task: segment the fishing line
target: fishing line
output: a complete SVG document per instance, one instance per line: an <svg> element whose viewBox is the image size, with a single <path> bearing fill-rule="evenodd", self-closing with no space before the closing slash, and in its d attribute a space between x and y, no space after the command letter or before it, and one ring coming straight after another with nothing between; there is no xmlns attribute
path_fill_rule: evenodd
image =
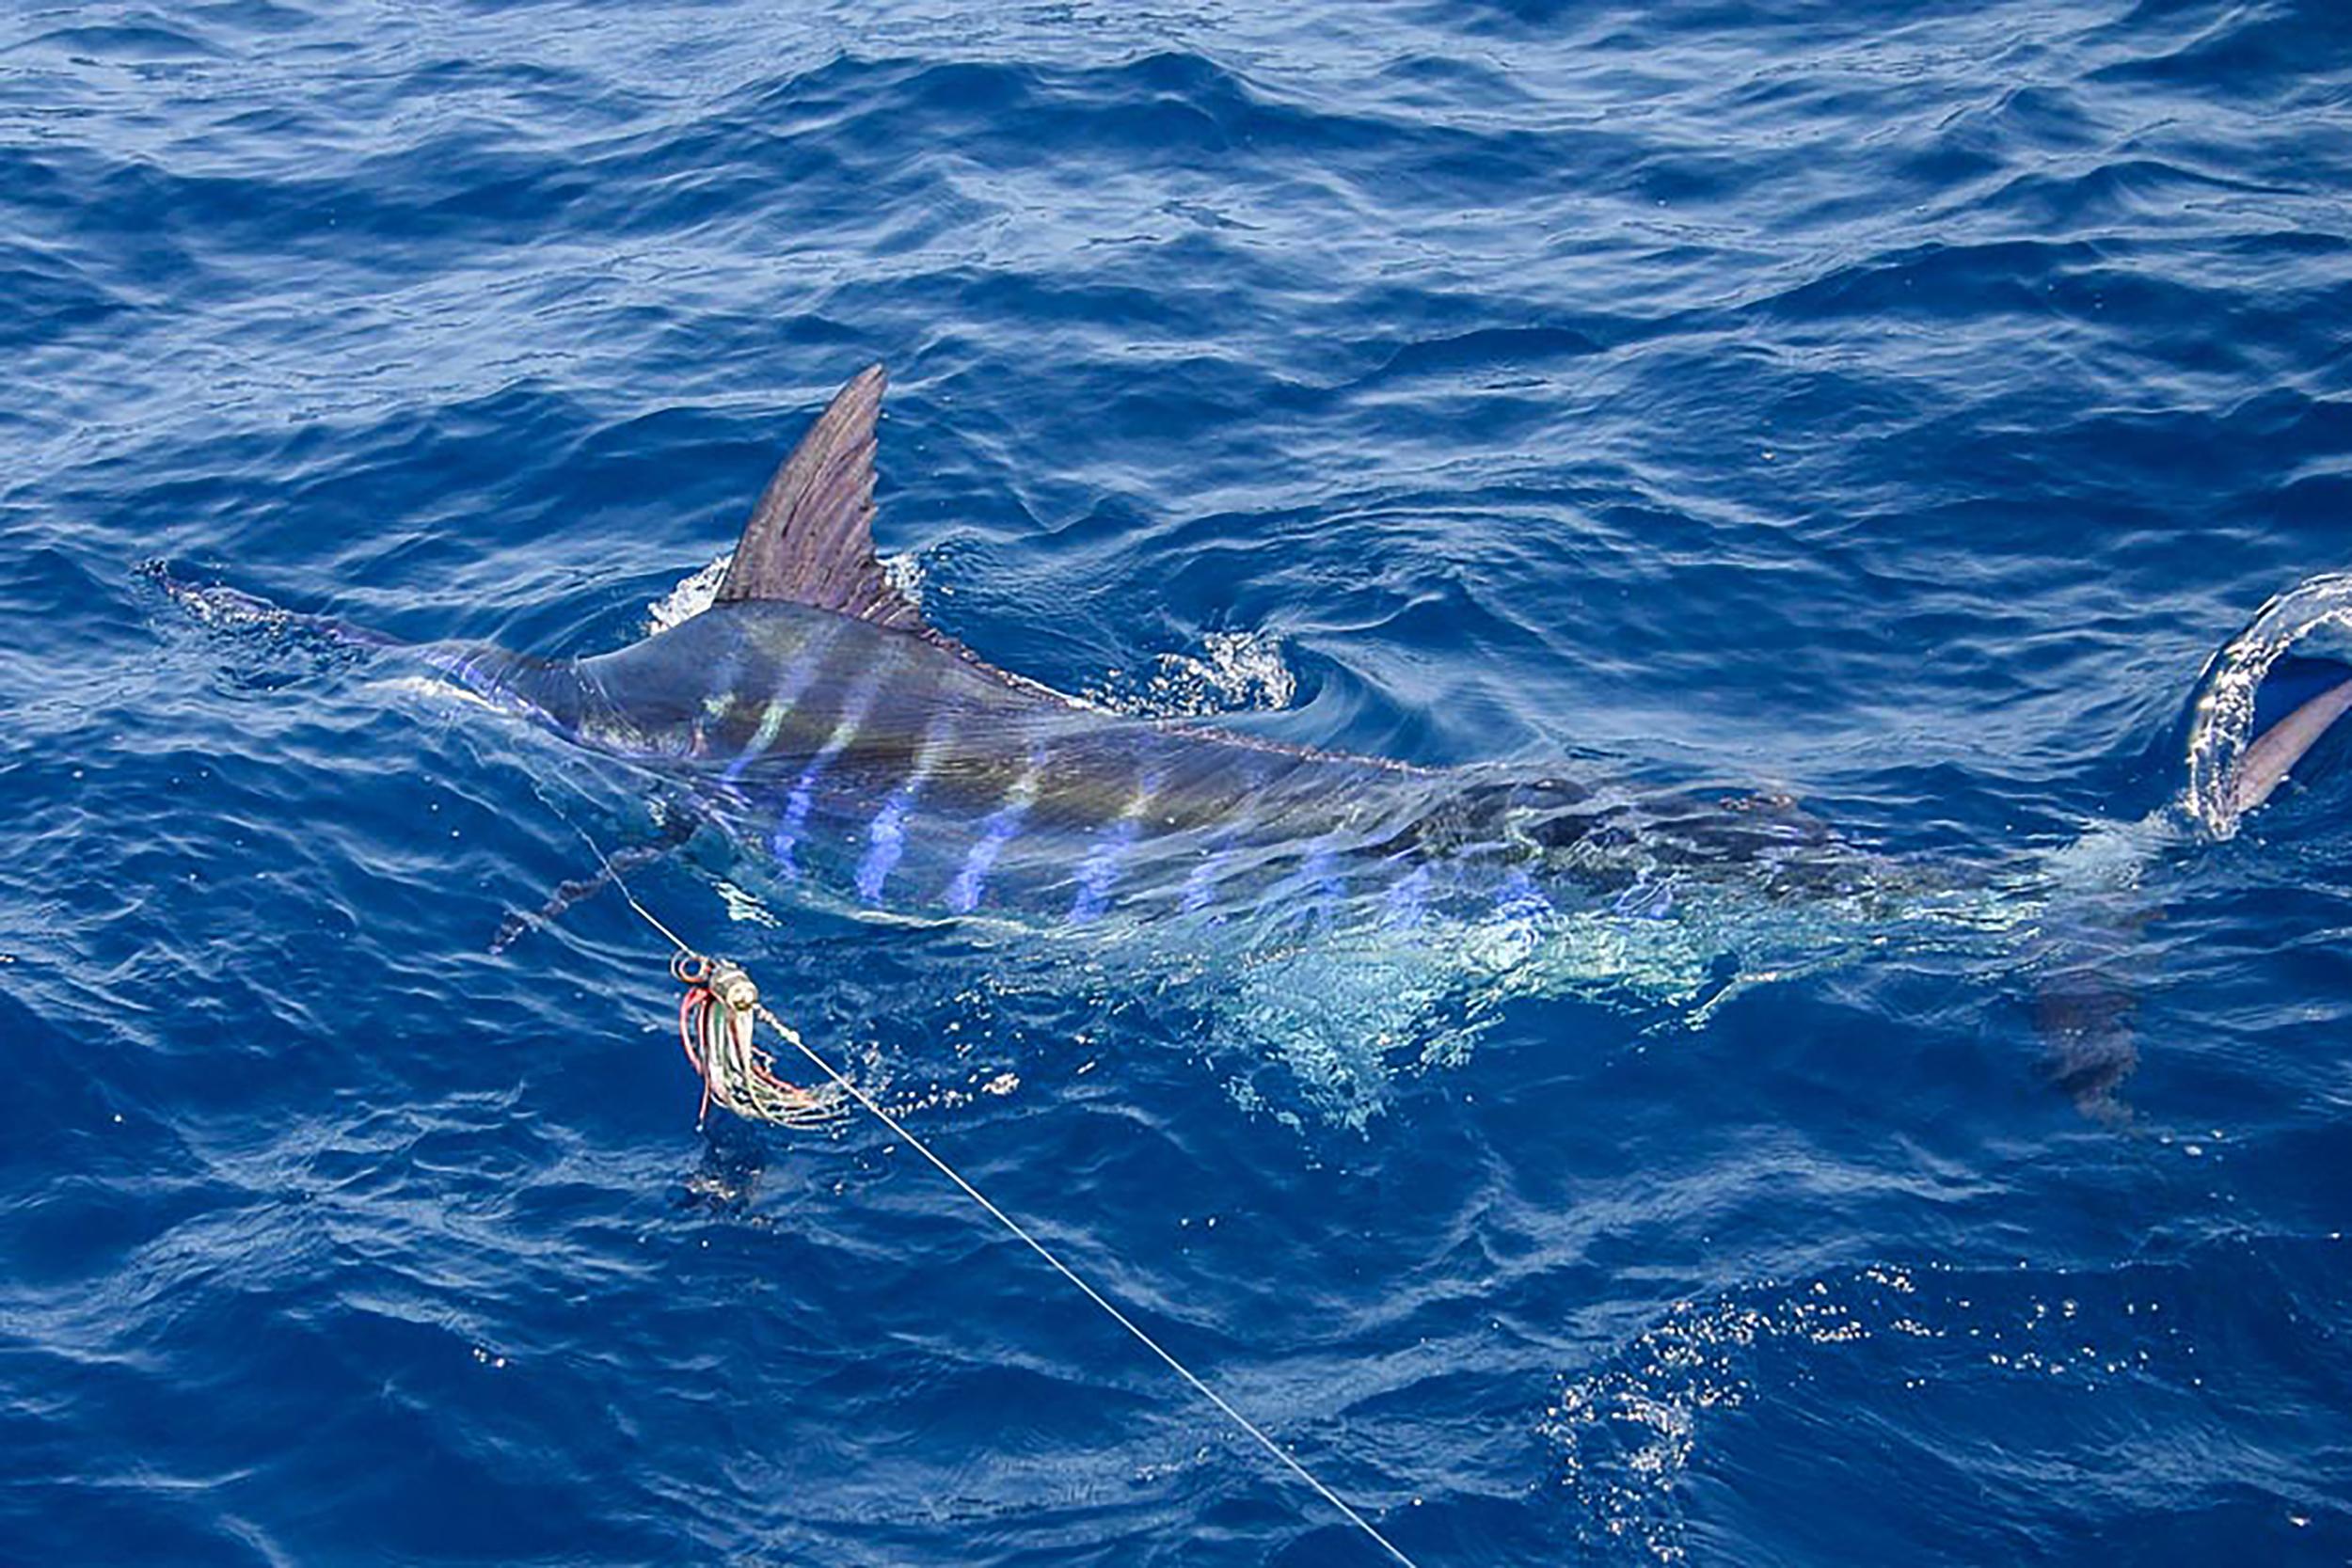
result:
<svg viewBox="0 0 2352 1568"><path fill-rule="evenodd" d="M681 1040L706 1085L706 1108L713 1101L747 1116L806 1126L799 1102L790 1117L770 1114L755 1108L771 1102L775 1088L804 1098L809 1094L774 1077L764 1053L749 1044L749 1022L755 1016L821 1072L825 1078L914 1150L1004 1228L1044 1261L1233 1424L1405 1568L1420 1568L1412 1558L1232 1404L822 1055L759 999L756 986L739 965L707 958L690 946L638 899L621 873L586 830L555 806L558 815L584 840L632 911L673 946L672 974L689 990L681 1007Z"/></svg>
<svg viewBox="0 0 2352 1568"><path fill-rule="evenodd" d="M977 1204L1060 1275L1233 1423L1406 1568L1418 1568L1413 1560L1307 1468L1029 1232L987 1197L952 1166L807 1044L763 1004L754 1004L758 1017L892 1132L900 1137Z"/></svg>

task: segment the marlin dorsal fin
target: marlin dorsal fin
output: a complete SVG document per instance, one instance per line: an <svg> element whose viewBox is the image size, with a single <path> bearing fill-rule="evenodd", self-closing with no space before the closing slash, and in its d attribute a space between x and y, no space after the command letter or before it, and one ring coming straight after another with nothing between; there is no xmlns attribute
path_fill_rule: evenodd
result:
<svg viewBox="0 0 2352 1568"><path fill-rule="evenodd" d="M842 388L771 481L743 531L715 601L784 600L932 637L916 608L889 582L872 546L875 431L886 372L878 363L861 372Z"/></svg>

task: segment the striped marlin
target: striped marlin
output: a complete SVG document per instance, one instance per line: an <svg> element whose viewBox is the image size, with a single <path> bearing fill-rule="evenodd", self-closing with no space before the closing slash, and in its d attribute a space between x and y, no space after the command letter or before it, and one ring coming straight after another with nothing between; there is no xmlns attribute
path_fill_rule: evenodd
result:
<svg viewBox="0 0 2352 1568"><path fill-rule="evenodd" d="M1774 865L1781 883L1855 887L1875 869L1785 801L1690 802L1606 795L1555 777L1506 778L1292 746L1187 721L1122 716L998 668L930 626L882 568L873 543L876 429L885 373L875 365L845 386L768 485L745 526L711 605L680 623L611 654L552 661L485 647L436 656L445 670L475 692L597 751L656 768L773 877L858 908L948 917L1005 913L1070 923L1255 911L1297 927L1359 914L1407 927L1443 907L1515 908L1555 898L1570 869L1581 895L1667 898L1634 889L1651 870L1715 862Z"/></svg>
<svg viewBox="0 0 2352 1568"><path fill-rule="evenodd" d="M588 749L649 770L775 884L856 911L959 919L1000 917L1090 931L1184 923L1205 942L1220 927L1260 955L1336 932L1370 933L1374 945L1438 947L1492 974L1549 952L1552 984L1646 984L1665 999L1707 1003L1742 963L1777 974L1883 940L1889 925L1978 929L2024 924L2041 905L2012 873L1930 868L1845 841L1782 797L1704 799L1479 770L1445 770L1276 743L1194 722L1118 715L996 667L931 626L882 568L873 543L876 432L885 373L874 365L845 385L764 489L708 608L630 646L593 657L545 658L469 642L417 645L407 651L469 691ZM2264 802L2352 704L2352 666L2297 659L2292 704L2248 710L2236 748L2204 786L2219 837ZM262 616L351 645L392 645L343 622L291 615L232 591L165 581L173 595L206 615Z"/></svg>

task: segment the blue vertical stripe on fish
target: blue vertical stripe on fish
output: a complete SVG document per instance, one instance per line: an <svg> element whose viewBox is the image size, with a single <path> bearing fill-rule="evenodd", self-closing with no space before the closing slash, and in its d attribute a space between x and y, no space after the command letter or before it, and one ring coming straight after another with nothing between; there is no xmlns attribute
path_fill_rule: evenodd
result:
<svg viewBox="0 0 2352 1568"><path fill-rule="evenodd" d="M813 638L797 652L762 711L761 719L744 749L727 768L723 776L730 784L771 749L814 677L834 638L829 635Z"/></svg>
<svg viewBox="0 0 2352 1568"><path fill-rule="evenodd" d="M1027 768L1008 793L1005 801L984 820L980 833L945 895L949 908L958 914L968 913L978 906L996 860L1020 832L1024 820L1034 802L1042 768L1042 756L1033 751Z"/></svg>
<svg viewBox="0 0 2352 1568"><path fill-rule="evenodd" d="M1384 897L1383 923L1391 928L1407 929L1420 926L1425 915L1428 890L1432 876L1429 866L1425 863L1412 864L1403 877L1390 886Z"/></svg>
<svg viewBox="0 0 2352 1568"><path fill-rule="evenodd" d="M879 687L880 672L870 673L849 692L834 729L801 773L788 798L782 816L770 843L779 873L789 879L798 875L796 849L814 802L815 789L828 765L854 740L867 715Z"/></svg>
<svg viewBox="0 0 2352 1568"><path fill-rule="evenodd" d="M855 879L858 895L867 904L880 903L886 880L903 855L906 842L906 822L953 731L953 724L944 718L934 721L907 777L890 793L867 828L867 848L858 866Z"/></svg>
<svg viewBox="0 0 2352 1568"><path fill-rule="evenodd" d="M1105 825L1077 870L1077 885L1068 915L1072 923L1085 923L1100 917L1105 911L1129 851L1140 835L1143 816L1159 786L1159 780L1148 771L1138 781L1136 792L1118 816Z"/></svg>
<svg viewBox="0 0 2352 1568"><path fill-rule="evenodd" d="M1221 844L1204 855L1186 877L1180 898L1180 911L1186 914L1194 913L1207 906L1215 896L1216 885L1232 855L1231 846Z"/></svg>
<svg viewBox="0 0 2352 1568"><path fill-rule="evenodd" d="M1140 833L1138 818L1125 815L1106 826L1078 869L1077 885L1068 916L1073 923L1084 923L1099 917L1107 908L1110 894L1118 880L1123 859Z"/></svg>
<svg viewBox="0 0 2352 1568"><path fill-rule="evenodd" d="M1276 882L1260 899L1261 907L1272 907L1282 923L1326 924L1329 921L1342 890L1342 878L1338 869L1338 837L1327 833L1307 845L1299 869Z"/></svg>

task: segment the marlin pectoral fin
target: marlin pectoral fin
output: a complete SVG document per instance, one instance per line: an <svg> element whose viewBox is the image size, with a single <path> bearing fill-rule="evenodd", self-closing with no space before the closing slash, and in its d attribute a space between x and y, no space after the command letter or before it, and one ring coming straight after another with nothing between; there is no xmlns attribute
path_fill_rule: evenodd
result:
<svg viewBox="0 0 2352 1568"><path fill-rule="evenodd" d="M508 911L491 941L487 951L493 956L501 955L526 933L551 925L574 906L595 896L625 873L651 863L691 840L699 826L697 819L685 812L664 816L659 837L650 842L625 846L613 851L592 876L563 881L535 911Z"/></svg>
<svg viewBox="0 0 2352 1568"><path fill-rule="evenodd" d="M2352 668L2329 660L2297 659L2280 661L2265 682L2265 693L2274 683L2301 700L2293 708L2261 730L2239 762L2232 787L2232 807L2240 816L2262 805L2341 717L2352 709ZM2257 721L2263 712L2258 695ZM2305 696L2302 692L2315 689L2316 694Z"/></svg>

